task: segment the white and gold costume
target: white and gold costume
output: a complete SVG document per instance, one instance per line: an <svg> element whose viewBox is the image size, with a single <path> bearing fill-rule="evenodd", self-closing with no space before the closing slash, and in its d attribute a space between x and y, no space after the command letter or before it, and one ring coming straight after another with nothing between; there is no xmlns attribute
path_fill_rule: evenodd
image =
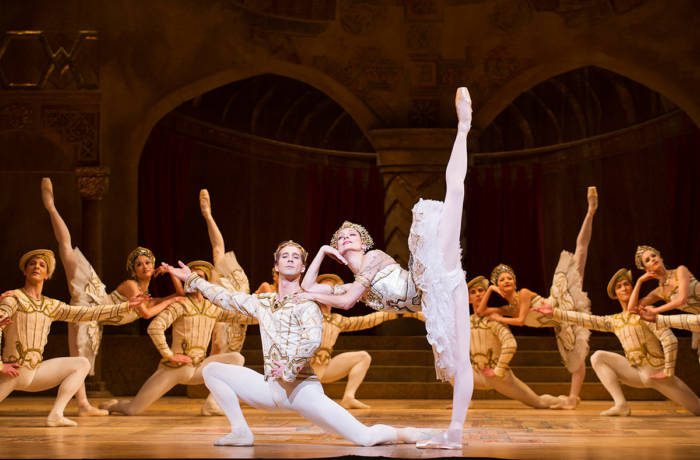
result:
<svg viewBox="0 0 700 460"><path fill-rule="evenodd" d="M569 322L588 329L615 333L625 351L625 358L616 353L598 350L591 357L591 363L598 377L614 399L616 405L609 411L602 412L606 415L629 415L629 410L620 386L620 382L633 387L642 388L652 388L695 414L700 414L700 401L690 388L674 375L677 351L677 340L670 329L644 320L637 313L625 312L612 315L600 316L577 312L554 309L554 320ZM650 378L661 370L667 378L661 379Z"/></svg>
<svg viewBox="0 0 700 460"><path fill-rule="evenodd" d="M241 365L244 359L238 352L216 354L207 358L207 351L215 324L232 321L240 322L240 314L225 310L206 299L199 299L193 295L188 295L183 302L173 302L150 322L148 332L154 344L163 358L156 371L143 385L132 401L113 401L103 406L113 412L129 415L140 414L177 384L196 385L204 383L201 370L210 362L218 362ZM186 355L192 360L191 364L174 363L170 359L176 354ZM169 347L164 332L172 325L172 343Z"/></svg>
<svg viewBox="0 0 700 460"><path fill-rule="evenodd" d="M39 299L31 299L22 289L12 290L12 295L0 300L0 320L7 317L12 318L12 323L4 328L2 354L2 363L17 363L19 367L20 377L0 376L0 401L5 399L13 390L33 391L42 391L60 384L59 392L52 414L56 419L49 418L49 425L63 418L63 410L83 382L90 369L89 363L85 358L77 357L57 358L43 361L43 353L53 321L64 321L74 323L85 321L116 324L121 323L133 313L127 302L114 305L99 305L94 307L74 306L43 296Z"/></svg>
<svg viewBox="0 0 700 460"><path fill-rule="evenodd" d="M70 302L74 305L91 306L120 303L128 300L116 290L107 294L106 287L79 248L75 247L73 250L76 263L75 275L68 282L71 298ZM77 322L77 341L78 355L87 358L91 364L90 374L94 374L94 366L101 342L102 334L102 325L95 321ZM117 324L121 325L130 323L138 319L140 315L133 309Z"/></svg>
<svg viewBox="0 0 700 460"><path fill-rule="evenodd" d="M470 359L475 370L474 377L475 388L485 390L494 390L508 397L519 401L533 408L548 408L559 403L559 399L550 395L538 395L511 371L509 364L517 349L517 343L510 329L507 325L474 314L470 316L471 325L470 348ZM495 376L486 376L481 372L486 368L493 369Z"/></svg>
<svg viewBox="0 0 700 460"><path fill-rule="evenodd" d="M685 305L678 308L687 313L694 315L700 314L700 284L693 274L689 272L689 284L687 301ZM670 270L669 278L674 280L674 286L670 293L664 294L664 289L659 289L661 298L666 302L669 302L675 299L678 295L678 282L676 269ZM700 330L692 332L692 348L696 350L700 357Z"/></svg>
<svg viewBox="0 0 700 460"><path fill-rule="evenodd" d="M384 425L365 426L340 406L325 395L321 385L310 366L310 361L321 341L322 329L322 316L318 305L311 301L298 299L295 294L279 300L276 294L249 295L230 291L222 287L208 282L196 275L191 275L185 286L187 291L198 290L213 302L227 309L258 318L264 361L264 375L244 367L215 363L207 365L203 372L205 383L229 420L233 431L220 443L235 445L253 445L253 436L240 409L239 399L254 407L275 410L293 410L325 429L338 433L356 444L369 445L399 441L398 429ZM279 365L282 369L280 378L274 377L273 372Z"/></svg>

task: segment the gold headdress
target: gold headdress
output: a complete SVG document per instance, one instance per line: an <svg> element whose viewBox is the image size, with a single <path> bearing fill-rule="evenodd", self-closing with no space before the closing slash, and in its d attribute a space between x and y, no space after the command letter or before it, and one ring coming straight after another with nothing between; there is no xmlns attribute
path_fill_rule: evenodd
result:
<svg viewBox="0 0 700 460"><path fill-rule="evenodd" d="M337 244L340 231L349 228L356 230L359 234L366 251L370 249L374 246L374 241L365 227L361 225L347 221L345 221L336 231L333 235L330 244L334 248L338 249Z"/></svg>
<svg viewBox="0 0 700 460"><path fill-rule="evenodd" d="M479 286L484 287L482 288L487 289L489 285L489 281L485 277L480 275L470 280L467 284L468 289L470 289L474 287Z"/></svg>
<svg viewBox="0 0 700 460"><path fill-rule="evenodd" d="M133 277L135 273L134 268L135 263L139 256L144 256L151 260L152 263L155 264L155 257L152 251L146 248L138 246L128 255L126 263L126 269Z"/></svg>
<svg viewBox="0 0 700 460"><path fill-rule="evenodd" d="M308 254L306 250L299 244L292 240L288 240L280 243L276 249L273 255L276 264L277 263L279 254L282 249L287 246L293 246L299 249L302 255L302 260L303 264L306 264ZM273 271L274 273L274 268Z"/></svg>
<svg viewBox="0 0 700 460"><path fill-rule="evenodd" d="M498 280L501 274L505 273L509 273L513 278L515 282L516 277L513 270L510 266L501 263L494 268L491 273L490 280L493 285L497 285Z"/></svg>
<svg viewBox="0 0 700 460"><path fill-rule="evenodd" d="M35 249L37 250L32 250L22 255L19 260L19 267L20 271L24 273L27 264L34 258L39 258L45 261L47 265L47 274L49 279L51 278L54 272L56 265L56 261L55 257L54 252L48 249Z"/></svg>
<svg viewBox="0 0 700 460"><path fill-rule="evenodd" d="M195 260L186 264L192 271L197 270L201 270L204 274L205 280L212 282L216 281L213 278L215 277L216 273L214 266L210 263L206 261L202 260Z"/></svg>
<svg viewBox="0 0 700 460"><path fill-rule="evenodd" d="M644 265L642 260L643 252L650 251L656 254L657 256L661 256L660 252L656 249L650 246L645 245L641 245L637 247L635 254L635 264L638 269L644 270Z"/></svg>
<svg viewBox="0 0 700 460"><path fill-rule="evenodd" d="M615 289L616 285L619 281L623 279L627 279L631 284L632 280L632 275L630 270L625 268L621 268L613 275L609 282L607 286L607 292L608 296L612 299L618 299L615 293Z"/></svg>

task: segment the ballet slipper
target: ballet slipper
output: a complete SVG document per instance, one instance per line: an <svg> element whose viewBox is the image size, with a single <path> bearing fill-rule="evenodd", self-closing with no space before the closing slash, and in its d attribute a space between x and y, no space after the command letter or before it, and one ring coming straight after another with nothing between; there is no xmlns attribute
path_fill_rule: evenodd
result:
<svg viewBox="0 0 700 460"><path fill-rule="evenodd" d="M561 405L561 401L558 397L547 394L544 394L539 396L540 400L544 404L549 408L553 408L553 406Z"/></svg>
<svg viewBox="0 0 700 460"><path fill-rule="evenodd" d="M74 427L79 425L76 422L65 417L61 415L57 416L49 415L46 421L46 427Z"/></svg>
<svg viewBox="0 0 700 460"><path fill-rule="evenodd" d="M597 189L594 185L588 188L587 193L588 204L588 208L589 212L593 213L597 210L598 204L598 198Z"/></svg>
<svg viewBox="0 0 700 460"><path fill-rule="evenodd" d="M91 405L84 407L78 407L78 416L80 417L101 416L105 416L109 415L109 411L105 409L100 409Z"/></svg>
<svg viewBox="0 0 700 460"><path fill-rule="evenodd" d="M254 441L254 437L252 432L248 429L247 430L241 429L237 429L218 439L214 443L214 445L219 446L252 446Z"/></svg>
<svg viewBox="0 0 700 460"><path fill-rule="evenodd" d="M451 440L449 439L447 431L443 431L429 439L416 442L416 448L421 449L432 449L461 450L463 447L461 440L457 441Z"/></svg>
<svg viewBox="0 0 700 460"><path fill-rule="evenodd" d="M402 428L397 428L397 441L400 443L416 443L420 441L428 440L436 434L436 430L428 429L424 429L412 427L406 427Z"/></svg>
<svg viewBox="0 0 700 460"><path fill-rule="evenodd" d="M625 404L619 406L616 405L600 413L601 416L618 416L625 417L631 415L631 409L629 405Z"/></svg>
<svg viewBox="0 0 700 460"><path fill-rule="evenodd" d="M368 409L372 406L370 406L354 398L343 398L340 403L341 406L347 409Z"/></svg>
<svg viewBox="0 0 700 460"><path fill-rule="evenodd" d="M224 415L224 413L213 399L214 398L207 398L204 403L201 409L201 416L219 416Z"/></svg>
<svg viewBox="0 0 700 460"><path fill-rule="evenodd" d="M42 201L46 209L54 208L54 196L52 184L50 178L44 177L41 181L41 191Z"/></svg>
<svg viewBox="0 0 700 460"><path fill-rule="evenodd" d="M580 397L575 397L572 401L571 397L563 395L558 396L559 402L551 406L550 405L550 409L571 410L575 409L581 401Z"/></svg>
<svg viewBox="0 0 700 460"><path fill-rule="evenodd" d="M458 124L458 132L467 132L471 129L472 115L472 101L468 90L464 87L459 87L456 93L455 100L455 104L459 123Z"/></svg>
<svg viewBox="0 0 700 460"><path fill-rule="evenodd" d="M116 399L110 399L108 400L103 402L99 404L99 409L106 410L109 412L119 401Z"/></svg>

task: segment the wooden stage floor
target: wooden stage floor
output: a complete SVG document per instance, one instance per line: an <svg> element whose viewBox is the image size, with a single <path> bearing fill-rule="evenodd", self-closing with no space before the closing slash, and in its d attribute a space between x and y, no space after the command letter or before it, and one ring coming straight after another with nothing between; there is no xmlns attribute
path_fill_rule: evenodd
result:
<svg viewBox="0 0 700 460"><path fill-rule="evenodd" d="M228 431L225 417L199 417L200 400L177 397L164 398L140 417L115 416L91 418L75 418L76 409L72 402L65 414L81 424L76 428L47 428L43 425L53 398L19 396L0 402L0 458L256 458L318 458L356 455L369 457L428 458L455 456L501 458L550 459L641 459L700 458L700 417L694 417L668 401L632 401L633 416L624 418L601 417L597 414L611 405L609 401L585 401L574 411L532 410L517 402L498 400L478 400L473 402L468 419L464 451L417 450L412 445L356 447L334 435L327 435L320 429L292 413L270 413L245 407L244 411L256 436L255 447L214 447L211 442ZM449 400L368 400L373 409L352 412L364 423L386 423L402 426L445 427L449 418Z"/></svg>

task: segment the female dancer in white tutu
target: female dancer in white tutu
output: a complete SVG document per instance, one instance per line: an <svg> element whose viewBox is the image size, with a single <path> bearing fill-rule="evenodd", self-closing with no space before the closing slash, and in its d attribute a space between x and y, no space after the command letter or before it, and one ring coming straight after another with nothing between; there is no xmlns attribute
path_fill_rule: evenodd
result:
<svg viewBox="0 0 700 460"><path fill-rule="evenodd" d="M151 279L167 270L154 268L155 258L148 248L138 247L131 252L127 258L127 270L132 277L124 281L111 293L107 293L106 288L89 262L78 247L73 248L70 231L55 206L52 182L49 178L43 178L41 184L42 201L49 214L58 245L60 258L66 275L71 296L71 305L94 306L102 304L116 304L138 296L148 296L148 290ZM71 357L79 356L87 358L91 365L90 375L94 374L94 365L101 341L102 325L95 321L69 323L68 329L69 352ZM137 320L140 315L147 318L154 317L178 297L174 295L161 299L150 299L137 309L128 313L119 324L125 324ZM89 403L84 383L76 393L79 416L100 416L109 415L108 411L97 408Z"/></svg>
<svg viewBox="0 0 700 460"><path fill-rule="evenodd" d="M469 355L469 330L468 293L461 261L460 236L467 165L466 139L471 125L471 101L467 88L458 88L456 96L456 107L459 120L458 131L446 170L446 192L444 202L420 199L413 209L413 220L408 242L412 258L408 271L401 268L392 257L379 250L368 251L374 243L364 227L346 221L334 234L330 246L323 246L309 267L302 284L309 299L348 310L359 300L377 310L421 310L426 318L427 339L434 349L438 379L454 381L452 418L448 430L416 445L421 448L461 449L463 428L473 389L473 376ZM355 282L333 287L315 283L321 263L326 254L347 265L355 275Z"/></svg>

